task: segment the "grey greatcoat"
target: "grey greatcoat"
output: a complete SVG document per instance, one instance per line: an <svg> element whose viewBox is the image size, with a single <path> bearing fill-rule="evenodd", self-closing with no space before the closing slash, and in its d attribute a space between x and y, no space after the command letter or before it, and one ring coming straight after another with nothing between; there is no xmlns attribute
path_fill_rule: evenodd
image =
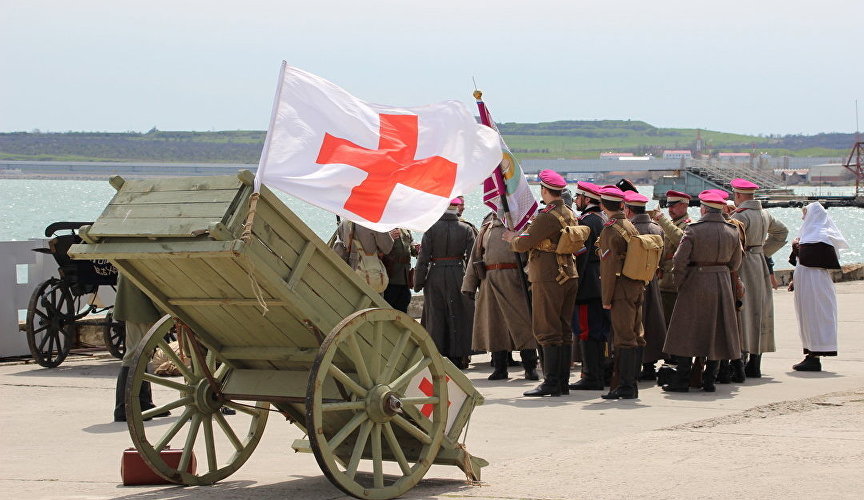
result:
<svg viewBox="0 0 864 500"><path fill-rule="evenodd" d="M493 218L481 227L479 237L476 239L462 284L462 292L477 292L475 306L472 349L492 352L505 350L510 351L514 350L535 349L537 344L532 332L531 319L528 307L528 298L515 254L508 243L501 239L505 229L499 218ZM485 278L479 277L473 262L481 260L486 269Z"/></svg>
<svg viewBox="0 0 864 500"><path fill-rule="evenodd" d="M741 265L742 251L736 226L725 221L721 213L707 213L699 222L689 224L673 258L673 281L679 292L667 334L664 350L667 354L687 357L704 356L710 360L739 359L741 354L736 313L730 271L736 271Z"/></svg>
<svg viewBox="0 0 864 500"><path fill-rule="evenodd" d="M744 225L745 237L744 257L739 274L745 289L740 315L743 343L741 350L755 354L775 351L773 300L769 271L764 257L770 257L785 244L788 231L785 225L773 218L767 210L763 210L759 200L747 200L741 204L731 218L741 221Z"/></svg>
<svg viewBox="0 0 864 500"><path fill-rule="evenodd" d="M471 226L459 220L457 214L447 212L427 230L423 236L415 270L415 292L423 289L424 305L421 320L422 325L426 328L442 355L451 358L469 357L471 350L474 308L474 301L461 293L466 264L475 239L475 233Z"/></svg>
<svg viewBox="0 0 864 500"><path fill-rule="evenodd" d="M643 297L643 305L642 320L645 340L646 344L644 348L642 363L652 363L663 358L663 348L665 341L667 326L663 311L663 307L657 276L647 284ZM663 236L664 232L660 225L653 221L648 214L636 214L631 221L640 234L653 234ZM662 254L666 250L660 250Z"/></svg>

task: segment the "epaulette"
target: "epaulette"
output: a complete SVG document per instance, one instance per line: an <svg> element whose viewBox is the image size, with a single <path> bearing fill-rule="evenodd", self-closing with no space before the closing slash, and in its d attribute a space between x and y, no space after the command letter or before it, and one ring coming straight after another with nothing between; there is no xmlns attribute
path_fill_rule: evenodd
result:
<svg viewBox="0 0 864 500"><path fill-rule="evenodd" d="M603 225L605 226L603 227L607 227L613 225L616 221L618 219L611 219Z"/></svg>

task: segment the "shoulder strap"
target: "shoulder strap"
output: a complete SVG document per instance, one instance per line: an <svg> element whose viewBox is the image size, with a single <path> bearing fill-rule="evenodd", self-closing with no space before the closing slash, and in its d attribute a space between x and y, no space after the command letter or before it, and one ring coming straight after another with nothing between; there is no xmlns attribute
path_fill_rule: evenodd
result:
<svg viewBox="0 0 864 500"><path fill-rule="evenodd" d="M622 227L614 223L610 226L617 230L620 235L625 239L625 241L629 243L631 236Z"/></svg>

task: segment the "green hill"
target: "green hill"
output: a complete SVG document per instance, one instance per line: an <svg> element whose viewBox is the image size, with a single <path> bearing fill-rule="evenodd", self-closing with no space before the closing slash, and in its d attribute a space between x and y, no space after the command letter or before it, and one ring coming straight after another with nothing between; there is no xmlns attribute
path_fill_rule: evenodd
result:
<svg viewBox="0 0 864 500"><path fill-rule="evenodd" d="M643 121L617 120L597 120L593 121L562 121L539 123L501 123L499 129L510 147L520 158L597 158L601 152L629 152L637 155L652 154L659 157L664 149L695 149L697 134L701 135L704 152L767 152L775 156L845 156L854 142L853 134L832 134L772 136L754 136L706 130L655 127ZM128 132L124 133L83 132L48 133L34 132L0 133L0 159L15 160L104 161L143 161L160 162L257 163L263 146L265 131L226 131L212 132L160 131L155 128L145 133Z"/></svg>

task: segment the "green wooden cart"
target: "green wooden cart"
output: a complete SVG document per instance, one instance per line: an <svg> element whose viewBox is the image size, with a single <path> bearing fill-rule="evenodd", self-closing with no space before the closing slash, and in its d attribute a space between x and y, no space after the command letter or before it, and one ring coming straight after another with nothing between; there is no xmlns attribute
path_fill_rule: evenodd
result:
<svg viewBox="0 0 864 500"><path fill-rule="evenodd" d="M476 405L484 400L461 371L440 355L427 332L410 317L391 308L266 187L253 197L253 174L243 170L236 176L127 180L115 176L110 182L118 191L97 221L79 232L85 243L71 247L70 254L79 259L108 259L168 314L151 329L137 348L126 391L127 422L134 445L152 470L169 481L189 485L211 484L232 474L248 459L261 438L269 414L277 411L307 434L292 444L295 451L313 453L323 473L342 491L359 498L394 498L416 485L433 463L459 466L471 480L478 480L485 460L470 455L459 441ZM144 380L177 392L176 399L143 412L136 396ZM183 379L158 377L147 372L148 361L158 347L179 366ZM192 362L187 367L163 338L176 323L181 325L181 346ZM144 422L169 409L176 417L171 426L150 426ZM183 450L178 464L169 461L161 451L170 445ZM219 410L225 405L238 411L237 415L225 417ZM196 457L202 462L192 471Z"/></svg>

